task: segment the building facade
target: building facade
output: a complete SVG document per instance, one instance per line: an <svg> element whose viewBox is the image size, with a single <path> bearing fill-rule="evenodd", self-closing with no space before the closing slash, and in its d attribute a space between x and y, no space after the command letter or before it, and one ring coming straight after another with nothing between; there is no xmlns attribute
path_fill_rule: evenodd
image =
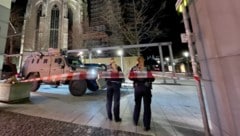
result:
<svg viewBox="0 0 240 136"><path fill-rule="evenodd" d="M104 46L121 45L125 44L124 43L123 37L121 33L119 33L119 26L117 26L117 22L120 22L122 18L122 13L121 15L122 9L119 0L90 0L89 3L89 27L90 29L89 34L91 30L92 31L105 33L107 36L107 38L103 37L104 38L99 37L98 39L94 39L88 40L89 47L90 46L98 45Z"/></svg>
<svg viewBox="0 0 240 136"><path fill-rule="evenodd" d="M193 32L195 36L196 42L195 44L198 52L198 56L201 68L202 74L202 80L206 91L205 93L210 115L211 125L211 131L212 135L217 136L240 136L240 128L239 130L240 122L240 83L239 85L240 77L240 44L240 29L239 25L240 19L240 9L239 11L240 4L240 0L233 0L229 1L223 0L191 0L189 4L189 11L193 28Z"/></svg>
<svg viewBox="0 0 240 136"><path fill-rule="evenodd" d="M0 71L2 71L3 62L4 62L5 45L7 37L8 28L9 22L10 13L11 5L11 1L9 0L1 0L0 3L0 13L1 11L0 18Z"/></svg>
<svg viewBox="0 0 240 136"><path fill-rule="evenodd" d="M23 28L22 47L23 48L22 52L41 51L45 51L49 48L66 49L75 49L96 47L101 46L105 46L110 44L122 44L121 38L118 42L119 37L119 33L112 32L113 29L109 30L113 25L109 23L106 19L107 12L116 12L120 11L120 5L118 4L118 0L108 1L110 0L93 0L89 1L85 0L29 0L27 5ZM122 15L119 12L119 17Z"/></svg>
<svg viewBox="0 0 240 136"><path fill-rule="evenodd" d="M44 51L50 48L65 49L69 49L80 48L82 44L82 39L78 38L83 34L83 19L84 19L83 15L85 10L83 8L86 3L81 0L29 0L27 5L24 22L22 43L23 51Z"/></svg>

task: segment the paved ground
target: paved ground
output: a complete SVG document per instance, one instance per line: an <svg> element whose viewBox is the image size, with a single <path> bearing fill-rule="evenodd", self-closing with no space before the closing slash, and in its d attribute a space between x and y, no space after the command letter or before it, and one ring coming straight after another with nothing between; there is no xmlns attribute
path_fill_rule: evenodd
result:
<svg viewBox="0 0 240 136"><path fill-rule="evenodd" d="M81 136L133 136L141 136L141 134L130 132L121 131L117 130L105 129L98 127L93 127L81 125L60 121L49 119L44 118L25 115L17 113L2 111L0 111L0 123L1 121L0 130L0 135L3 136L17 136L15 135L22 136ZM2 122L7 122L3 126Z"/></svg>
<svg viewBox="0 0 240 136"><path fill-rule="evenodd" d="M121 104L121 112L120 114L123 119L121 123L116 123L107 119L105 105L106 95L106 91L90 92L81 97L75 97L70 95L66 86L62 86L58 88L52 88L47 85L43 85L38 92L31 94L30 102L19 104L10 104L0 103L0 111L10 111L15 113L9 113L10 116L16 113L22 113L16 115L24 118L29 122L19 121L28 124L34 124L29 126L29 129L42 129L32 135L74 135L75 131L88 135L94 135L96 131L100 135L135 135L139 134L159 136L204 136L203 127L196 90L193 80L185 80L183 81L178 81L179 85L174 85L170 84L164 85L159 82L153 86L152 111L152 115L151 130L148 132L143 131L142 114L138 126L134 126L132 122L132 116L134 104L133 90L130 83L124 84L122 89ZM34 131L26 131L27 134L16 125L15 118L10 119L2 119L4 112L0 112L0 135L6 128L1 130L1 126L5 126L9 125L10 130L17 132L18 131L25 135L32 133ZM47 125L43 124L39 126L41 128L35 128L40 120L46 120L46 122L50 122L54 125ZM50 132L45 130L44 128L49 128ZM25 116L20 114L31 115L29 116ZM11 127L15 124L15 128ZM90 132L86 131L88 128Z"/></svg>

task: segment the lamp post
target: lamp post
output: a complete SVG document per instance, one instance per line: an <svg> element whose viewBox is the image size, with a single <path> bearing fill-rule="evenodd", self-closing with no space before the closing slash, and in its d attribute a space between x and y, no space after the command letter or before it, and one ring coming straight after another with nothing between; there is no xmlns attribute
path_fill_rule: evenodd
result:
<svg viewBox="0 0 240 136"><path fill-rule="evenodd" d="M166 61L167 69L169 72L169 61L170 61L169 57L166 57L165 59Z"/></svg>
<svg viewBox="0 0 240 136"><path fill-rule="evenodd" d="M190 70L189 57L189 53L190 52L187 51L183 52L183 55L186 59L187 67L186 71L186 75L190 76L188 75L190 75Z"/></svg>
<svg viewBox="0 0 240 136"><path fill-rule="evenodd" d="M121 49L117 51L117 53L120 57L121 65L122 71L124 71L123 64L123 50Z"/></svg>
<svg viewBox="0 0 240 136"><path fill-rule="evenodd" d="M192 34L190 30L190 26L188 18L189 17L187 12L186 7L189 3L188 2L190 1L186 0L177 0L176 5L176 10L182 13L185 30L186 34L189 51L189 52L191 59L193 73L195 80L197 88L198 97L201 109L203 124L204 126L205 136L209 136L211 135L210 132L208 121L207 113L204 98L203 91L201 85L201 81L198 74L197 69L195 57L193 47L193 43Z"/></svg>

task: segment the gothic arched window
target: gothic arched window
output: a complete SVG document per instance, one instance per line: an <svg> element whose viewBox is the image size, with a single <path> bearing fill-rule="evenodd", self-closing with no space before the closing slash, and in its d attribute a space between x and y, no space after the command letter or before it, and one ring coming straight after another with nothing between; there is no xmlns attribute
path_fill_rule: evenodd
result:
<svg viewBox="0 0 240 136"><path fill-rule="evenodd" d="M54 5L51 11L51 15L50 30L50 43L49 47L52 48L58 48L58 40L59 24L59 10L57 6L58 5Z"/></svg>
<svg viewBox="0 0 240 136"><path fill-rule="evenodd" d="M37 16L36 21L37 19L36 23L36 27L35 30L36 28L35 35L35 50L38 50L39 44L39 36L38 38L39 34L39 31L40 19L42 12L42 5L40 5L37 11Z"/></svg>
<svg viewBox="0 0 240 136"><path fill-rule="evenodd" d="M68 49L72 49L73 43L73 28L72 30L73 22L73 13L71 9L69 7L68 12L68 22L69 20L68 25Z"/></svg>

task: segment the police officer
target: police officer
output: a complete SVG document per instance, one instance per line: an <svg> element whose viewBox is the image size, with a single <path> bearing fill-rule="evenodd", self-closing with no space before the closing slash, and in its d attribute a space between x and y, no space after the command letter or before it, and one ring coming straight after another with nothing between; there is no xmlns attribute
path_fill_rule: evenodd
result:
<svg viewBox="0 0 240 136"><path fill-rule="evenodd" d="M107 101L106 105L107 113L109 120L112 120L112 102L114 99L114 106L113 110L114 116L116 122L120 122L123 120L120 117L119 113L120 109L120 92L121 84L123 80L122 78L106 78L107 86ZM112 57L111 60L110 65L108 65L107 70L107 71L112 72L119 72L123 71L121 69L116 63Z"/></svg>
<svg viewBox="0 0 240 136"><path fill-rule="evenodd" d="M132 68L130 72L129 79L133 81L134 91L135 100L135 104L133 116L133 120L135 125L139 124L138 123L140 113L141 109L141 102L143 97L144 107L144 113L143 117L144 129L146 131L150 130L151 112L151 98L152 96L151 91L152 87L152 83L155 79L153 76L149 77L139 77L141 78L135 77L131 77L131 72L137 71L142 72L140 71L144 72L149 71L150 73L150 68L144 65L144 59L141 55L137 60L137 65Z"/></svg>

